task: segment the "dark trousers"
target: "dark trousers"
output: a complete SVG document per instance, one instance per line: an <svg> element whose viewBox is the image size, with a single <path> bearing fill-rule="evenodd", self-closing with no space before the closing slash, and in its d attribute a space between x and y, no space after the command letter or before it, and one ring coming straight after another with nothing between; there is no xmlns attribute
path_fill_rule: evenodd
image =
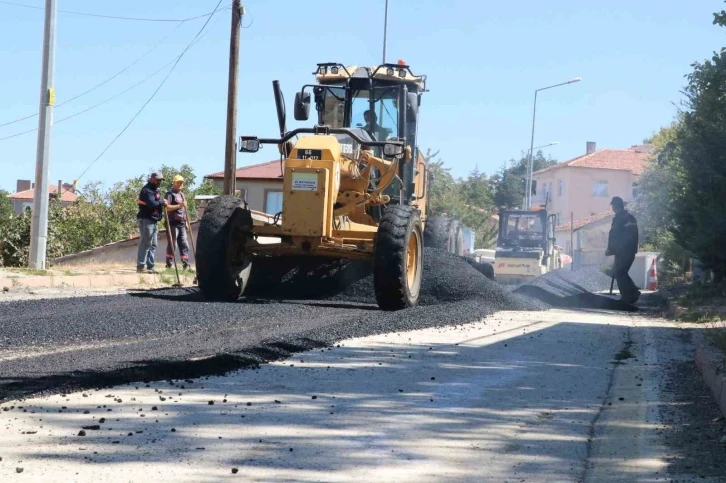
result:
<svg viewBox="0 0 726 483"><path fill-rule="evenodd" d="M615 255L615 259L613 268L615 276L621 296L621 300L630 303L634 303L640 297L640 292L628 273L634 261L635 254L628 254L624 255Z"/></svg>
<svg viewBox="0 0 726 483"><path fill-rule="evenodd" d="M171 264L174 257L174 253L172 249L172 239L175 248L178 248L183 265L186 266L189 261L189 246L187 240L186 226L183 224L176 224L172 223L167 238L166 260L167 264Z"/></svg>

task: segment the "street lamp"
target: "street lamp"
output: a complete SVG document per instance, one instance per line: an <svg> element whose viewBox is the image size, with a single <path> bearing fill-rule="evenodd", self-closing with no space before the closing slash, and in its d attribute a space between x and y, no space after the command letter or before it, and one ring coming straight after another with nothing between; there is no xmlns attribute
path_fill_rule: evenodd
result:
<svg viewBox="0 0 726 483"><path fill-rule="evenodd" d="M559 141L555 141L548 144L535 147L531 149L531 151L542 148L560 144L560 142Z"/></svg>
<svg viewBox="0 0 726 483"><path fill-rule="evenodd" d="M541 91L557 87L575 83L581 81L581 77L576 77L566 82L535 90L532 127L531 142L529 155L526 190L526 202L528 210L531 205L531 194L532 184L533 164L534 136L535 130L536 108L537 96L539 91Z"/></svg>

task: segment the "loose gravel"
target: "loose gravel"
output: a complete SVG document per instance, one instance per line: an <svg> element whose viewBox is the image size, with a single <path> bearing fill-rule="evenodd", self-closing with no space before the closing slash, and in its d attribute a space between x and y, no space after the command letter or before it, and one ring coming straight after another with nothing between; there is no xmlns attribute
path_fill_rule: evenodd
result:
<svg viewBox="0 0 726 483"><path fill-rule="evenodd" d="M638 310L636 307L604 295L599 295L593 292L609 291L611 278L599 270L593 269L585 269L574 271L567 269L558 269L521 285L513 292L535 298L555 307L568 308L585 308L634 312Z"/></svg>
<svg viewBox="0 0 726 483"><path fill-rule="evenodd" d="M197 289L163 289L116 296L16 302L5 303L0 318L0 399L68 386L84 387L149 379L180 378L219 373L286 357L296 351L328 346L349 338L432 327L462 324L481 319L499 310L542 310L548 306L535 299L512 293L489 280L460 258L440 251L426 249L421 304L414 308L393 312L380 311L375 304L370 273L362 263L334 263L324 267L304 265L292 273L284 274L284 279L273 291L264 293L259 283L251 296L234 303L206 302ZM286 296L295 294L294 288L307 286L304 293L314 300L292 300ZM29 351L38 357L12 357ZM320 284L313 283L315 277L323 277Z"/></svg>
<svg viewBox="0 0 726 483"><path fill-rule="evenodd" d="M207 302L196 289L160 289L115 296L10 302L3 304L0 316L0 401L41 392L71 388L75 389L148 380L189 378L221 373L286 357L297 351L327 347L349 338L443 326L453 326L481 319L500 310L542 310L554 305L577 306L568 296L586 300L609 279L602 274L559 271L543 277L532 285L512 291L491 281L461 258L436 249L425 248L420 304L416 307L395 312L380 311L375 304L370 265L359 262L327 262L321 265L319 260L289 259L277 265L265 260L255 265L257 278L248 296L235 303Z"/></svg>

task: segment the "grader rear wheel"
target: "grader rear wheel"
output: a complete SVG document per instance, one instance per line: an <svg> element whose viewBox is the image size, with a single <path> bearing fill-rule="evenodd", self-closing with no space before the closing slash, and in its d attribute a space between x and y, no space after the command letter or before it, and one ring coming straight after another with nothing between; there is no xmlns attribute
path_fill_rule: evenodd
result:
<svg viewBox="0 0 726 483"><path fill-rule="evenodd" d="M410 206L394 205L387 207L380 223L375 242L374 275L374 287L376 299L380 308L384 310L398 310L416 305L419 297L423 265L423 235L419 212Z"/></svg>
<svg viewBox="0 0 726 483"><path fill-rule="evenodd" d="M425 246L442 249L450 253L462 256L464 252L463 239L463 228L461 222L455 219L444 217L431 217L426 222L426 226L424 232L424 240Z"/></svg>
<svg viewBox="0 0 726 483"><path fill-rule="evenodd" d="M206 299L216 301L235 301L243 294L248 282L252 265L250 259L244 256L243 251L244 239L233 236L234 230L245 224L253 225L248 211L241 208L242 200L233 196L220 196L209 203L201 220L197 242L196 264L199 288Z"/></svg>

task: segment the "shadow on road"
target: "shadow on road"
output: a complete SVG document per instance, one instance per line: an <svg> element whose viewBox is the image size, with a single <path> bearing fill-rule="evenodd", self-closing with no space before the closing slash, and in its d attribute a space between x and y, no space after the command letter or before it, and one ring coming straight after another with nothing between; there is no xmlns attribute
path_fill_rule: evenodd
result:
<svg viewBox="0 0 726 483"><path fill-rule="evenodd" d="M98 374L108 387L113 377L144 380L143 369L155 371L156 378L170 379L164 393L184 395L179 401L159 402L153 387L132 392L140 401L123 412L113 405L114 432L91 433L82 443L99 453L92 456L68 444L25 455L29 458L93 464L139 463L149 465L196 461L209 475L196 481L217 481L233 467L259 475L248 480L280 482L294 481L319 481L321 473L338 482L369 467L390 480L407 481L456 474L460 481L504 481L512 478L542 481L578 481L586 472L589 431L599 412L621 403L607 385L618 362L629 364L644 373L662 368L648 367L638 346L626 361L615 361L616 354L639 328L579 323L572 320L504 339L494 333L490 344L470 346L449 343L409 345L381 345L305 353L306 366L282 365L260 371L244 371L221 378L191 382L183 379L244 367L257 367L260 361L316 346L316 341L266 347L248 354L220 355L205 360L180 363L138 362L142 372ZM68 436L80 428L76 412L89 411L88 419L108 414L94 403L74 405L72 419L58 413L54 404L67 404L61 400L42 408L25 405L24 410L35 410L47 428ZM702 452L680 449L677 467L686 472L684 462L698 462ZM159 406L159 423L138 417L137 406L149 411L150 401ZM720 477L726 464L714 456L713 466L700 471L707 476ZM612 462L613 473L637 475L637 470L622 462ZM673 336L678 328L652 328L657 337ZM702 447L707 436L694 433L691 448ZM662 395L659 400L648 402L658 408L673 401ZM111 395L134 387L120 387L99 392ZM695 403L674 397L680 406ZM443 458L439 452L456 454L454 459ZM621 425L638 424L635 420L622 420ZM666 432L679 431L676 423Z"/></svg>

